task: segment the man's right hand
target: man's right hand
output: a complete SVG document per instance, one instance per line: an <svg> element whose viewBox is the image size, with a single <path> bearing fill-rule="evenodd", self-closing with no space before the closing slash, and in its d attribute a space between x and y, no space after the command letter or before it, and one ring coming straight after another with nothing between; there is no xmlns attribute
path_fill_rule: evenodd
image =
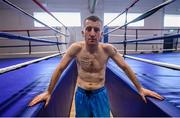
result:
<svg viewBox="0 0 180 118"><path fill-rule="evenodd" d="M29 104L28 106L32 106L40 102L45 101L45 108L48 104L51 96L50 94L47 90L46 92L44 92L38 95L34 98L33 99Z"/></svg>

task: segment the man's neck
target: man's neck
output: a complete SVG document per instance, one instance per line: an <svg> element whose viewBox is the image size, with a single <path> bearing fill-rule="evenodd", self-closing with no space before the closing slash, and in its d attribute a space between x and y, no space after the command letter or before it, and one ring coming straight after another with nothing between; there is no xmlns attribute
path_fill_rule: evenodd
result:
<svg viewBox="0 0 180 118"><path fill-rule="evenodd" d="M87 45L86 43L86 48L88 52L93 53L97 51L98 49L98 44L96 45Z"/></svg>

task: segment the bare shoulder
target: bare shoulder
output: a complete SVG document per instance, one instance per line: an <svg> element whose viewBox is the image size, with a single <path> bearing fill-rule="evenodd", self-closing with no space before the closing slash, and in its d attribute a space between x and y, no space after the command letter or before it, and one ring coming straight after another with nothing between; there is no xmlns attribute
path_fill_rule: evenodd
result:
<svg viewBox="0 0 180 118"><path fill-rule="evenodd" d="M68 54L71 56L73 56L77 55L78 51L79 53L82 48L83 43L81 42L76 42L72 44L70 44L72 45L68 48L67 53Z"/></svg>
<svg viewBox="0 0 180 118"><path fill-rule="evenodd" d="M76 42L72 44L71 44L69 48L78 49L80 49L82 46L82 42Z"/></svg>
<svg viewBox="0 0 180 118"><path fill-rule="evenodd" d="M104 49L109 49L115 47L111 44L104 43L100 44L102 45Z"/></svg>
<svg viewBox="0 0 180 118"><path fill-rule="evenodd" d="M111 57L117 54L117 50L113 45L109 44L102 44L102 46L105 52Z"/></svg>

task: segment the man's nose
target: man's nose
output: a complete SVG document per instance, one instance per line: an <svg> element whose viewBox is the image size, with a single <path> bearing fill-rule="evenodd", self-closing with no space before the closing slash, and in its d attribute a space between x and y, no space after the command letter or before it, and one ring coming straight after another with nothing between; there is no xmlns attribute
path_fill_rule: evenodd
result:
<svg viewBox="0 0 180 118"><path fill-rule="evenodd" d="M95 33L94 28L92 28L90 32L91 37L92 36L95 36L96 31Z"/></svg>

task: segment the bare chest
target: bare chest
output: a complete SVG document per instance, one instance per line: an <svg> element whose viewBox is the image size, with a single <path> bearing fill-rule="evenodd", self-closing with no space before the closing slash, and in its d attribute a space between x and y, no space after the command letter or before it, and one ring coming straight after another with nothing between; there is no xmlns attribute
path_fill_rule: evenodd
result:
<svg viewBox="0 0 180 118"><path fill-rule="evenodd" d="M77 61L79 68L85 70L83 71L92 72L97 72L102 70L102 68L103 70L105 66L107 61L107 56L103 53L102 52L96 53L91 54L86 52L82 52L78 55L77 60Z"/></svg>

